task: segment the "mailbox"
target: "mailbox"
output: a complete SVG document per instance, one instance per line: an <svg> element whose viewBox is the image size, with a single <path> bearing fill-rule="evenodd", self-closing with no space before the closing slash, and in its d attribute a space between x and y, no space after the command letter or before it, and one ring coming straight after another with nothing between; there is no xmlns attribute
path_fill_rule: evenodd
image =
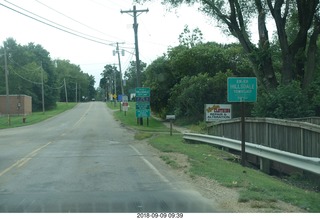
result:
<svg viewBox="0 0 320 219"><path fill-rule="evenodd" d="M170 134L172 137L172 124L174 119L175 121L175 115L166 115L166 120L169 120L170 122Z"/></svg>
<svg viewBox="0 0 320 219"><path fill-rule="evenodd" d="M175 115L166 115L166 120L175 120Z"/></svg>

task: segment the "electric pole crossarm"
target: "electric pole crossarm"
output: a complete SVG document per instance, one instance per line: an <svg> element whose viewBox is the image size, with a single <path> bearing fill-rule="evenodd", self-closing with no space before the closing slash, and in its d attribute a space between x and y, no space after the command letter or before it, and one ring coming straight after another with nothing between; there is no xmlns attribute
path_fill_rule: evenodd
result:
<svg viewBox="0 0 320 219"><path fill-rule="evenodd" d="M122 10L119 12L124 13L136 13L141 12L141 13L145 12L149 12L149 9L140 10L136 10L134 5L134 10L128 10L124 11Z"/></svg>

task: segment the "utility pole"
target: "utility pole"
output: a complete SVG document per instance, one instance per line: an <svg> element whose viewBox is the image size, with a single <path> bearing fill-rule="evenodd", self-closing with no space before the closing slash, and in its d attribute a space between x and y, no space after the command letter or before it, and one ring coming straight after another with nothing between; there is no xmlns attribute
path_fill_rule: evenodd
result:
<svg viewBox="0 0 320 219"><path fill-rule="evenodd" d="M138 30L137 15L138 17L141 13L146 12L150 11L147 9L141 10L137 10L135 5L134 7L133 5L133 10L121 11L121 13L133 13L134 23L133 25L135 38L135 46L136 62L137 80L137 87L141 87L140 74L141 73L140 68L139 50L138 43ZM138 14L139 12L140 14Z"/></svg>
<svg viewBox="0 0 320 219"><path fill-rule="evenodd" d="M114 91L113 94L114 106L116 106L117 98L117 92L116 77L116 70L115 65L117 64L113 64L113 75L114 73L113 78L114 76L113 83L113 87ZM111 76L112 78L112 75Z"/></svg>
<svg viewBox="0 0 320 219"><path fill-rule="evenodd" d="M66 104L68 104L68 99L67 92L66 81L64 77L64 82L65 94Z"/></svg>
<svg viewBox="0 0 320 219"><path fill-rule="evenodd" d="M42 62L41 63L41 73L42 87L42 105L43 115L45 113L45 109L44 96L44 78L43 71L44 73Z"/></svg>
<svg viewBox="0 0 320 219"><path fill-rule="evenodd" d="M121 92L122 96L124 93L123 84L122 71L121 66L120 53L119 48L119 44L117 41L116 46L116 51L115 50L113 54L115 55L115 53L117 53L118 57L119 68L120 74L120 80L121 88ZM122 56L124 56L124 50L122 50ZM121 44L123 44L122 42Z"/></svg>
<svg viewBox="0 0 320 219"><path fill-rule="evenodd" d="M78 83L76 81L76 86L75 97L75 101L77 104L78 101L77 100L78 92L77 94L78 90Z"/></svg>
<svg viewBox="0 0 320 219"><path fill-rule="evenodd" d="M4 42L4 53L5 69L5 75L6 91L6 111L8 119L8 123L9 127L11 125L10 116L10 102L9 91L8 76L9 72L8 69L7 60L6 47Z"/></svg>
<svg viewBox="0 0 320 219"><path fill-rule="evenodd" d="M144 12L148 12L149 11L148 9L138 10L137 11L136 6L133 6L133 10L123 11L121 9L121 13L133 13L134 22L133 26L135 39L135 46L136 62L136 66L137 78L136 87L141 87L140 74L141 74L140 63L139 53L138 40L138 29L137 16L139 15ZM143 118L141 117L142 118L137 118L137 123L141 125L143 125ZM141 13L140 14L136 14L139 13Z"/></svg>

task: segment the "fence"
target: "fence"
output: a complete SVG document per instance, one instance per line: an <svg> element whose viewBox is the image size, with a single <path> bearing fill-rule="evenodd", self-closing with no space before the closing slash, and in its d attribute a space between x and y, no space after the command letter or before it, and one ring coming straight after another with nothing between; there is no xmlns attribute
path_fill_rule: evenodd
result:
<svg viewBox="0 0 320 219"><path fill-rule="evenodd" d="M285 151L308 157L315 157L320 158L320 126L305 122L297 121L266 118L246 118L245 129L246 127L246 142L250 142L256 144L265 146L283 151ZM208 134L229 138L237 140L241 140L241 129L240 118L208 124Z"/></svg>
<svg viewBox="0 0 320 219"><path fill-rule="evenodd" d="M320 125L320 117L304 117L306 118L301 118L291 119L294 120L304 122L312 123L313 124Z"/></svg>

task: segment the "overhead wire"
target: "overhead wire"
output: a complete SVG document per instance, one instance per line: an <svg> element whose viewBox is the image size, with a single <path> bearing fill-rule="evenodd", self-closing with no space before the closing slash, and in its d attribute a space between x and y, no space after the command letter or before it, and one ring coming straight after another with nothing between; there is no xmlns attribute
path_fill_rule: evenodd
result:
<svg viewBox="0 0 320 219"><path fill-rule="evenodd" d="M61 12L56 9L53 9L55 8L49 6L38 0L33 0L40 4L48 8L56 13L57 13L73 21L74 22L75 22L87 28L95 31L102 34L107 36L110 37L117 39L120 39L117 37L115 37L105 33L86 24L84 24L84 23L77 20Z"/></svg>
<svg viewBox="0 0 320 219"><path fill-rule="evenodd" d="M36 82L26 78L12 69L9 70L11 71L16 75L22 79L33 84L40 85L43 83L41 82ZM10 56L8 59L8 60L13 63L15 64L21 69L25 71L31 72L35 72L32 70L28 69L23 66L22 66L11 58ZM50 86L46 84L44 85L47 87L51 89L61 89L64 85L64 81L63 83L60 87L56 87L56 88ZM44 71L40 65L39 67L34 70L38 70L42 69Z"/></svg>
<svg viewBox="0 0 320 219"><path fill-rule="evenodd" d="M42 83L43 82L38 82L32 81L24 77L16 72L15 70L11 69L10 68L10 73L12 70L12 72L22 79L29 82L33 84L41 85Z"/></svg>
<svg viewBox="0 0 320 219"><path fill-rule="evenodd" d="M44 20L59 26L66 29L74 32L91 38L95 38L97 40L105 41L110 42L114 42L110 40L107 40L99 38L83 33L76 30L74 30L63 25L57 23L41 16L34 13L19 6L15 4L8 1L9 0L3 0L6 2L24 11L40 18Z"/></svg>
<svg viewBox="0 0 320 219"><path fill-rule="evenodd" d="M69 28L65 29L56 26L52 24L51 24L39 19L22 12L1 3L0 4L0 5L8 9L20 14L36 21L46 25L64 32L75 36L84 39L97 43L109 46L111 41L112 42L114 41L105 40L94 37L92 38L96 38L96 40L91 38L92 36L86 34L81 33L79 34L76 33L74 33L78 31L73 32L71 31L75 31ZM98 40L108 41L109 43L106 43ZM65 28L67 27L60 25L59 25ZM41 16L36 15L36 16L41 17ZM48 19L43 18L43 19L48 20ZM56 23L51 21L50 21L52 23ZM85 36L80 35L81 34L83 34ZM32 14L34 13L30 12L28 13L32 13ZM20 7L18 6L17 6L18 8ZM85 35L87 35L86 37Z"/></svg>

